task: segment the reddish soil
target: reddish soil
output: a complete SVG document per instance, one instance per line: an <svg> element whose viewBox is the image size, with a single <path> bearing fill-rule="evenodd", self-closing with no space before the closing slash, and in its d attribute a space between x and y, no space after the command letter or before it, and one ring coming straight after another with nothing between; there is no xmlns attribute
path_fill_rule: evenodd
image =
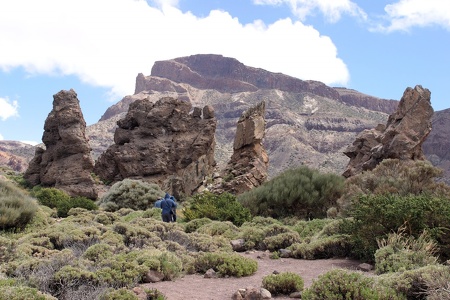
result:
<svg viewBox="0 0 450 300"><path fill-rule="evenodd" d="M140 287L147 289L158 289L170 300L230 300L234 292L241 288L254 287L261 287L263 277L271 274L275 271L282 272L292 272L300 275L303 279L306 287L310 286L315 278L334 268L343 268L352 270L356 270L360 262L354 260L342 259L304 260L287 258L275 259L270 259L268 253L260 252L253 252L251 253L243 253L242 255L257 260L258 264L258 269L256 273L250 276L238 278L204 278L201 274L187 275L174 281L166 281L155 283L144 284ZM279 300L293 299L286 296L278 296L273 298Z"/></svg>

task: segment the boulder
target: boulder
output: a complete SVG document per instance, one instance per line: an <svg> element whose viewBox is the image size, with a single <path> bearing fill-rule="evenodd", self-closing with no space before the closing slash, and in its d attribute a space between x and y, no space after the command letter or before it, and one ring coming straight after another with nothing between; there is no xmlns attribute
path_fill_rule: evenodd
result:
<svg viewBox="0 0 450 300"><path fill-rule="evenodd" d="M177 197L182 194L190 194L202 184L203 180L213 172L215 164L214 155L216 121L212 108L208 106L203 107L201 116L197 110L193 110L190 103L169 97L164 97L154 103L146 99L138 100L130 104L126 116L118 121L114 136L114 143L97 160L95 166L95 173L103 180L110 182L116 182L128 178L137 179L158 184L161 188Z"/></svg>
<svg viewBox="0 0 450 300"><path fill-rule="evenodd" d="M53 108L49 114L45 122L42 140L45 146L45 149L38 147L36 149L34 158L30 161L28 168L24 174L24 178L33 186L38 185L45 187L54 187L65 191L72 196L81 196L93 199L97 199L97 192L94 181L91 175L94 168L94 162L90 154L91 149L88 140L85 135L86 125L76 93L72 88L70 91L63 90L54 95Z"/></svg>
<svg viewBox="0 0 450 300"><path fill-rule="evenodd" d="M418 160L426 160L422 149L422 145L431 131L432 127L432 117L434 112L430 100L431 92L418 84L414 89L410 88L406 89L396 111L390 115L385 126L380 125L373 129L369 130L365 130L357 136L356 140L343 153L350 158L350 160L342 176L350 177L366 170L373 170L383 159Z"/></svg>

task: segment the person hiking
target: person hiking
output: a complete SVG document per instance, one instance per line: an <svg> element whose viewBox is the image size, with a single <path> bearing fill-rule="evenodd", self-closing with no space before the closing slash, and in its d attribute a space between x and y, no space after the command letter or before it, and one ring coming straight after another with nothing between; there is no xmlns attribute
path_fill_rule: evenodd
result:
<svg viewBox="0 0 450 300"><path fill-rule="evenodd" d="M172 209L176 208L177 206L175 202L171 199L170 200L170 195L167 193L166 193L164 198L161 202L161 206L162 212L161 214L163 223L164 222L169 222L173 221L171 213L172 213Z"/></svg>
<svg viewBox="0 0 450 300"><path fill-rule="evenodd" d="M159 208L161 208L161 203L163 199L164 198L162 198L158 199L154 204L154 207Z"/></svg>
<svg viewBox="0 0 450 300"><path fill-rule="evenodd" d="M175 222L176 222L177 218L176 212L177 208L177 207L176 200L174 196L170 196L170 198L176 205L173 209L172 207L172 221Z"/></svg>

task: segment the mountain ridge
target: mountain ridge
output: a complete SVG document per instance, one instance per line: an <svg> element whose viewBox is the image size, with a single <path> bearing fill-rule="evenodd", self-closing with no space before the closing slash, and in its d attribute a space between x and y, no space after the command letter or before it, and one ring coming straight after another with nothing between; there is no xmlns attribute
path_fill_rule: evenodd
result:
<svg viewBox="0 0 450 300"><path fill-rule="evenodd" d="M363 130L373 128L381 123L385 123L389 114L395 110L398 104L397 100L379 98L361 93L355 90L337 87L333 88L316 81L305 81L279 73L274 73L261 69L246 66L235 59L216 55L202 54L156 62L149 76L137 74L135 94L126 96L120 101L108 108L96 124L89 125L86 130L95 159L112 143L116 122L126 114L129 104L139 99L147 99L154 102L163 97L174 97L189 102L194 106L213 105L218 121L216 133L216 159L219 165L224 165L231 155L236 123L242 112L262 100L266 100L266 136L263 142L269 156L269 178L288 168L304 164L317 169L341 174L349 160L343 153L344 149L353 142L357 134ZM433 121L434 128L424 145L425 154L433 164L444 167L447 172L450 168L449 158L433 150L449 148L439 129L450 122L450 110L434 115L440 118ZM443 146L431 146L426 142L430 140Z"/></svg>

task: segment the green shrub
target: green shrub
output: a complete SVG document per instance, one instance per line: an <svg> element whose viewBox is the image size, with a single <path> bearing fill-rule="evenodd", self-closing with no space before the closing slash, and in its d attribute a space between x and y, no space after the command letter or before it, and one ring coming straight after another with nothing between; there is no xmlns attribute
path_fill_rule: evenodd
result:
<svg viewBox="0 0 450 300"><path fill-rule="evenodd" d="M70 209L75 208L83 208L87 210L94 210L99 209L95 202L88 198L79 196L75 197L71 197L65 192L61 190L54 188L48 188L34 187L31 193L37 199L40 204L51 208L56 209L58 217L67 217Z"/></svg>
<svg viewBox="0 0 450 300"><path fill-rule="evenodd" d="M382 239L378 241L379 248L375 253L375 269L378 274L390 272L396 272L414 269L428 265L435 264L437 263L437 259L434 255L437 249L436 243L430 239L427 233L423 232L417 239L411 236L404 236L404 228L400 228L398 233L390 233L386 239Z"/></svg>
<svg viewBox="0 0 450 300"><path fill-rule="evenodd" d="M20 285L10 280L6 280L2 279L4 280L0 280L0 300L25 300L23 299L30 300L56 300L58 299L48 294L44 294L37 289L31 287Z"/></svg>
<svg viewBox="0 0 450 300"><path fill-rule="evenodd" d="M238 237L244 239L245 243L244 244L246 250L253 249L262 249L265 247L261 244L265 237L265 233L263 229L258 227L250 226L245 226L241 227L241 231Z"/></svg>
<svg viewBox="0 0 450 300"><path fill-rule="evenodd" d="M377 240L384 238L391 232L396 232L400 227L405 226L405 235L417 237L425 230L429 232L431 237L437 241L440 247L440 254L445 258L445 251L449 251L448 247L448 243L450 239L450 230L442 230L450 227L450 200L446 198L433 196L424 194L418 195L400 196L393 194L387 194L385 195L363 195L354 201L349 212L353 219L345 221L343 224L345 231L352 235L354 249L353 253L355 257L370 260L374 260L374 254L377 249Z"/></svg>
<svg viewBox="0 0 450 300"><path fill-rule="evenodd" d="M282 249L284 249L292 245L292 244L300 242L300 238L297 232L285 232L273 236L269 236L263 239L262 243L263 243L265 249L269 250L270 251L276 251Z"/></svg>
<svg viewBox="0 0 450 300"><path fill-rule="evenodd" d="M297 274L290 272L283 272L283 273L267 275L268 276L263 277L262 283L262 287L266 289L274 295L282 294L287 295L292 294L290 293L298 292L302 291L304 286L304 282L301 276Z"/></svg>
<svg viewBox="0 0 450 300"><path fill-rule="evenodd" d="M31 222L37 211L38 207L33 199L27 195L14 185L6 181L0 180L0 230L4 230L11 229L17 231L22 230Z"/></svg>
<svg viewBox="0 0 450 300"><path fill-rule="evenodd" d="M293 227L294 230L299 233L300 237L304 238L313 236L319 234L319 232L323 230L326 225L332 222L336 222L334 220L326 219L312 219L314 220L307 221L301 220L303 221L298 221Z"/></svg>
<svg viewBox="0 0 450 300"><path fill-rule="evenodd" d="M31 195L36 198L41 205L44 205L51 208L57 209L59 205L63 202L67 202L70 200L70 196L65 192L61 190L54 188L44 188L37 186L31 191Z"/></svg>
<svg viewBox="0 0 450 300"><path fill-rule="evenodd" d="M152 289L148 290L145 290L147 298L146 300L165 300L167 299L163 293L156 289Z"/></svg>
<svg viewBox="0 0 450 300"><path fill-rule="evenodd" d="M208 192L195 195L187 204L183 209L184 220L188 222L195 219L208 218L212 220L225 221L229 221L238 226L251 219L250 211L241 205L231 193L223 193L219 195Z"/></svg>
<svg viewBox="0 0 450 300"><path fill-rule="evenodd" d="M388 273L378 276L378 285L393 289L407 297L407 299L416 300L428 299L431 300L450 300L450 294L449 288L450 278L450 266L436 265L431 265L411 270L400 272Z"/></svg>
<svg viewBox="0 0 450 300"><path fill-rule="evenodd" d="M435 167L429 161L413 160L385 159L375 169L350 177L346 182L346 191L345 198L349 199L360 196L362 194L373 194L380 195L388 193L395 194L400 196L417 195L424 193L430 193L436 196L449 196L450 188L443 183L439 183L435 180L442 175L443 171Z"/></svg>
<svg viewBox="0 0 450 300"><path fill-rule="evenodd" d="M334 269L322 275L316 280L314 280L311 286L302 293L302 299L307 300L388 300L407 299L403 295L398 293L392 289L384 287L379 287L375 285L373 279L365 276L359 273L351 272L341 269Z"/></svg>
<svg viewBox="0 0 450 300"><path fill-rule="evenodd" d="M337 257L346 257L350 256L352 247L349 237L346 235L335 235L333 236L324 237L311 240L308 242L296 243L287 248L292 251L291 255L293 258L304 259L323 259Z"/></svg>
<svg viewBox="0 0 450 300"><path fill-rule="evenodd" d="M147 267L143 265L139 265L136 259L137 253L132 252L130 253L123 253L117 254L112 256L107 260L102 261L100 268L95 271L94 274L99 281L101 283L105 284L109 286L120 287L129 287L140 282L144 274L148 271Z"/></svg>
<svg viewBox="0 0 450 300"><path fill-rule="evenodd" d="M212 220L208 218L201 218L199 219L194 219L190 221L185 224L185 231L186 233L190 233L195 231L202 226L208 223L212 222Z"/></svg>
<svg viewBox="0 0 450 300"><path fill-rule="evenodd" d="M122 289L114 290L109 291L103 294L100 298L100 300L139 300L139 299L134 293L134 292L123 288Z"/></svg>
<svg viewBox="0 0 450 300"><path fill-rule="evenodd" d="M315 170L304 166L296 169L287 170L273 179L250 191L239 195L238 199L241 204L251 210L252 216L263 216L277 218L293 216L304 218L319 218L325 217L328 209L335 206L343 191L344 185L344 178L335 174L322 174Z"/></svg>
<svg viewBox="0 0 450 300"><path fill-rule="evenodd" d="M188 251L198 252L202 252L231 251L232 249L229 239L222 236L211 236L195 232L190 234L189 235L189 243L185 246Z"/></svg>
<svg viewBox="0 0 450 300"><path fill-rule="evenodd" d="M116 211L122 208L129 208L135 210L145 210L154 206L154 202L159 198L163 197L165 194L157 184L149 183L138 180L125 179L122 181L115 183L103 197L99 201L99 206L107 211Z"/></svg>
<svg viewBox="0 0 450 300"><path fill-rule="evenodd" d="M232 223L228 221L212 221L203 225L196 230L199 234L200 233L206 234L212 236L219 235L232 239L237 236L238 232L239 234L239 229Z"/></svg>
<svg viewBox="0 0 450 300"><path fill-rule="evenodd" d="M86 249L86 250L83 254L83 258L87 259L94 262L100 262L104 260L109 259L113 254L113 248L112 246L105 243L99 243L93 245Z"/></svg>
<svg viewBox="0 0 450 300"><path fill-rule="evenodd" d="M197 272L205 272L212 268L222 276L232 276L237 277L248 276L254 274L257 270L257 262L252 259L244 257L238 254L234 253L215 252L213 253L204 253L200 255L196 258L195 267Z"/></svg>

